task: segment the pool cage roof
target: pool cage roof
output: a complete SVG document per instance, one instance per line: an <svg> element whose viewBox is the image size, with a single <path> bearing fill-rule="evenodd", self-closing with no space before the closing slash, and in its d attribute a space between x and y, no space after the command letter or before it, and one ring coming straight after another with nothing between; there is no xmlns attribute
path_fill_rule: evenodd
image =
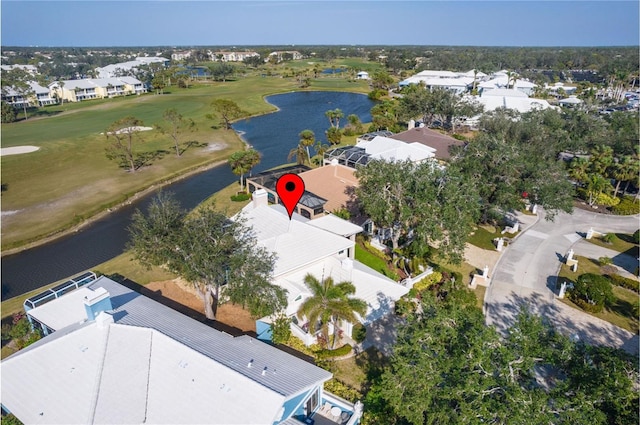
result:
<svg viewBox="0 0 640 425"><path fill-rule="evenodd" d="M370 155L366 153L365 149L353 146L347 146L343 147L340 147L326 153L325 160L328 161L335 159L341 164L355 169L357 165L366 165L371 160Z"/></svg>
<svg viewBox="0 0 640 425"><path fill-rule="evenodd" d="M378 136L387 137L391 137L394 133L390 131L384 130L383 130L375 132L367 133L358 137L359 140L368 141L374 140L373 139Z"/></svg>
<svg viewBox="0 0 640 425"><path fill-rule="evenodd" d="M272 192L276 192L276 184L278 179L283 175L287 173L299 174L303 172L312 169L304 165L294 165L285 167L275 170L265 171L247 179L249 181L260 185ZM298 203L313 210L323 207L327 200L314 194L311 192L305 190L301 198Z"/></svg>

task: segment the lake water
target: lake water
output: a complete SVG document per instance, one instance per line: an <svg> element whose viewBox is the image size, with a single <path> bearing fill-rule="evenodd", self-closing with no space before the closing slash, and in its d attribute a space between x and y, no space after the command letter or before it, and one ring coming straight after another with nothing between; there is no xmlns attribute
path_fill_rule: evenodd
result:
<svg viewBox="0 0 640 425"><path fill-rule="evenodd" d="M122 253L128 240L127 228L131 222L131 216L137 208L145 210L154 195L152 193L120 209L76 233L60 238L50 243L9 256L2 257L1 263L2 299L8 299L91 268ZM270 96L266 100L280 108L278 112L241 121L233 125L235 130L242 133L245 140L257 149L263 156L261 164L255 168L255 173L287 162L287 154L299 141L298 133L309 128L315 132L317 140L326 140L323 133L330 125L324 114L327 110L339 108L345 113L344 124L349 114L357 114L364 123L370 121L369 112L374 103L364 95L335 92L302 92ZM173 192L184 208L191 209L215 192L227 186L237 179L226 163L207 171L194 175L168 186L165 190Z"/></svg>

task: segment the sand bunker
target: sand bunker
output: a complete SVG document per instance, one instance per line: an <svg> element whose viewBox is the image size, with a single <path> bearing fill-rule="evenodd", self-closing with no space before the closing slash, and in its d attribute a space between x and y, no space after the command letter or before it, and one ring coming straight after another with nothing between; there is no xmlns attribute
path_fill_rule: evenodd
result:
<svg viewBox="0 0 640 425"><path fill-rule="evenodd" d="M23 154L27 153L34 152L40 149L40 147L34 146L14 146L16 147L0 148L0 156Z"/></svg>

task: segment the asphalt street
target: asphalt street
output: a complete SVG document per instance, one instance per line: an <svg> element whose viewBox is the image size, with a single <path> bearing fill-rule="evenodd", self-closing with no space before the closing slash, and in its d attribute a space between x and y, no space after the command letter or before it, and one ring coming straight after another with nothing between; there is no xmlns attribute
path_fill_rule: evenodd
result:
<svg viewBox="0 0 640 425"><path fill-rule="evenodd" d="M632 233L639 229L640 222L638 216L618 216L606 215L575 209L572 214L559 213L552 222L544 219L544 211L539 210L539 217L519 214L518 218L521 223L521 232L504 251L494 271L490 271L491 282L485 296L485 317L487 325L493 325L502 333L515 322L515 318L523 305L528 306L529 310L546 318L560 331L572 337L581 339L592 344L612 346L622 348L632 353L638 353L638 336L586 313L572 308L556 299L555 290L556 277L562 260L570 248L574 247L577 255L611 256L611 250L592 248L593 244L581 242L589 229L604 233L613 232ZM619 257L616 264L628 270L637 264L637 259ZM582 249L589 251L581 253Z"/></svg>

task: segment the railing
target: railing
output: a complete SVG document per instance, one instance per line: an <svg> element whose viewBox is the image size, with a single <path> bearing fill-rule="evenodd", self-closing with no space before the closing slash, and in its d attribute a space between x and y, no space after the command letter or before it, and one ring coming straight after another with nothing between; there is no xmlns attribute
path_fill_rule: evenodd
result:
<svg viewBox="0 0 640 425"><path fill-rule="evenodd" d="M425 271L418 275L411 277L409 277L399 282L401 285L409 287L413 287L414 283L419 282L419 281L433 273L433 268L431 267L427 267Z"/></svg>
<svg viewBox="0 0 640 425"><path fill-rule="evenodd" d="M65 294L88 284L96 280L97 276L95 273L90 271L75 277L56 286L25 300L23 305L26 312L28 311L56 299Z"/></svg>

